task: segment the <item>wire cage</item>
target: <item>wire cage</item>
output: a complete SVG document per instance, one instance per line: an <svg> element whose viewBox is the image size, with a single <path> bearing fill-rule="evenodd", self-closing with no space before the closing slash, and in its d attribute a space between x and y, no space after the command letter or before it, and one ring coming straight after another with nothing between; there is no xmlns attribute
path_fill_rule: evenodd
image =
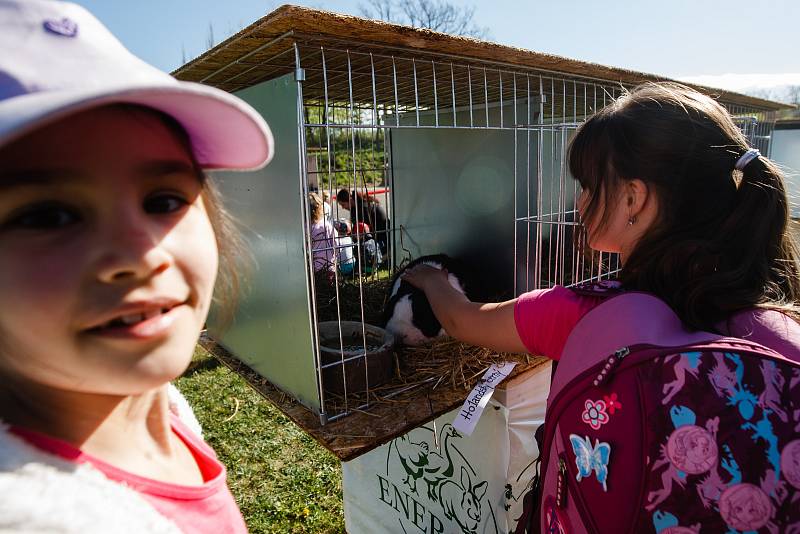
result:
<svg viewBox="0 0 800 534"><path fill-rule="evenodd" d="M580 185L569 174L565 159L568 145L580 123L636 83L653 77L587 69L539 67L515 59L523 52L514 49L509 61L456 51L458 47L401 46L387 34L406 36L412 29L315 12L314 25L330 22L331 30L306 31L310 9L280 8L290 19L269 16L175 72L178 77L203 82L234 92L255 106L268 119L276 138L276 161L265 170L246 178L222 175L218 178L231 210L245 225L259 265L253 292L246 294L232 330L212 333L231 353L318 415L322 424L371 407L377 385L382 399L407 390L408 385L390 380L396 363L378 330L392 276L410 260L429 254L446 253L466 260L481 273L487 299L506 299L534 289L573 284L612 276L620 268L617 256L588 252L576 208ZM725 93L719 97L754 145L767 154L777 106L769 102ZM372 222L376 201L386 213L389 223L344 235L322 222L325 218ZM349 206L335 202L340 189L362 198ZM309 203L312 191L320 196Z"/></svg>

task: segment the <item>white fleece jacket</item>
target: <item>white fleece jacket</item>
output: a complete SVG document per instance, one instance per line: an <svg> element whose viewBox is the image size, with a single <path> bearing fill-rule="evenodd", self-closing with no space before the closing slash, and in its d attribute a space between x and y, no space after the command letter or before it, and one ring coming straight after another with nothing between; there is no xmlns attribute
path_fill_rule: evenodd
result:
<svg viewBox="0 0 800 534"><path fill-rule="evenodd" d="M110 480L90 465L72 463L38 449L8 432L8 426L0 421L0 533L117 534L177 534L181 532L177 526L158 512L138 493L122 484ZM177 389L170 385L170 405L174 412L193 430L199 433L200 427L191 409Z"/></svg>

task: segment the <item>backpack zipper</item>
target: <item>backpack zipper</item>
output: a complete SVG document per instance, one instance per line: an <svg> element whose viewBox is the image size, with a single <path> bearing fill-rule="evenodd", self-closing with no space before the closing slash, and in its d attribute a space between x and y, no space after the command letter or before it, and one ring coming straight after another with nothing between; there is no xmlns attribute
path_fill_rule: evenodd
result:
<svg viewBox="0 0 800 534"><path fill-rule="evenodd" d="M629 347L624 347L619 349L613 354L608 357L604 366L593 382L593 386L597 387L605 383L622 360L631 352Z"/></svg>
<svg viewBox="0 0 800 534"><path fill-rule="evenodd" d="M567 469L565 456L562 452L559 456L558 477L557 481L556 502L558 508L562 509L566 507L567 488Z"/></svg>

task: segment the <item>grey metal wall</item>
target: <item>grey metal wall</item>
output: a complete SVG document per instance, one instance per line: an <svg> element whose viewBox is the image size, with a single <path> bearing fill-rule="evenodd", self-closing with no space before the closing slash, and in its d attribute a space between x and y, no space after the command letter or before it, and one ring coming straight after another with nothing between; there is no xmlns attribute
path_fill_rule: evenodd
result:
<svg viewBox="0 0 800 534"><path fill-rule="evenodd" d="M579 185L568 175L563 154L575 128L543 126L539 129L518 130L400 129L391 131L391 146L394 181L395 234L398 262L404 258L399 236L412 257L442 252L463 258L472 263L485 278L488 298L509 298L536 287L575 283L581 277L576 271L577 253L573 250L577 217L574 207Z"/></svg>
<svg viewBox="0 0 800 534"><path fill-rule="evenodd" d="M400 261L403 257L401 242L414 258L427 254L444 253L465 259L474 265L487 279L487 293L512 296L513 288L514 258L514 132L499 130L414 129L403 128L391 131L391 145L394 206L395 250Z"/></svg>
<svg viewBox="0 0 800 534"><path fill-rule="evenodd" d="M304 197L301 191L298 130L297 86L293 76L289 75L254 86L236 93L262 114L269 124L275 139L275 158L264 170L247 173L215 173L228 207L244 226L247 240L255 256L257 267L250 279L248 290L243 293L234 323L228 331L222 332L212 324L209 330L211 335L238 358L317 413L320 403L317 385L309 307L306 262L303 247L304 234L303 225Z"/></svg>

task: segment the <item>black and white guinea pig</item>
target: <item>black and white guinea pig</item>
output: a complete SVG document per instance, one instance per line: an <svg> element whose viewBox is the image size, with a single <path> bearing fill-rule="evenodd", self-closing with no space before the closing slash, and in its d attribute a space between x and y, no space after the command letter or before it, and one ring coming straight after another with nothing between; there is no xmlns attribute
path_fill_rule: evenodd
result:
<svg viewBox="0 0 800 534"><path fill-rule="evenodd" d="M462 262L443 254L419 257L397 272L393 280L384 313L385 329L392 333L397 341L403 344L413 346L420 345L447 335L441 324L437 319L423 291L402 280L403 272L420 264L425 264L435 268L447 270L449 283L458 291L470 298L474 285L472 273Z"/></svg>

